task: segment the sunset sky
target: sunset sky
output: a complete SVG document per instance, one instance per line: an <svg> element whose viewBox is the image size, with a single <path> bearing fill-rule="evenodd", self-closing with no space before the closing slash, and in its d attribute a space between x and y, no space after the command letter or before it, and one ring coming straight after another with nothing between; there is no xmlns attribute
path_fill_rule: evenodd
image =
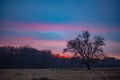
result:
<svg viewBox="0 0 120 80"><path fill-rule="evenodd" d="M104 48L104 53L111 56L116 56L114 57L120 58L120 7L120 1L118 0L0 0L0 8L1 6L0 13L0 46L6 45L19 46L28 45L35 48L40 49L49 49L53 51L55 53L61 53L63 49L64 48L65 48L67 43L66 41L76 38L79 33L82 33L83 30L87 30L93 35L100 34L98 33L102 34L106 41L105 40L106 45Z"/></svg>

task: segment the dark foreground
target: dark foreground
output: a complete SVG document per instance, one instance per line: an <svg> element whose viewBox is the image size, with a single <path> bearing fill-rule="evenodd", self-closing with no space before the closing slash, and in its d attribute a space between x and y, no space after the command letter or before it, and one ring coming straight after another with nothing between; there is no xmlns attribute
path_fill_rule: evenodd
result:
<svg viewBox="0 0 120 80"><path fill-rule="evenodd" d="M113 69L95 69L91 70L79 69L4 69L0 70L0 80L120 80L120 68L113 68L115 69L111 68Z"/></svg>

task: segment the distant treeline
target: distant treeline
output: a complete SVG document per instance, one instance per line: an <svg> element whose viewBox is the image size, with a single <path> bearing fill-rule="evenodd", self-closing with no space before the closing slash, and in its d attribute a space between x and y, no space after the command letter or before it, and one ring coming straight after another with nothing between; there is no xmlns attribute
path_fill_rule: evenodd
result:
<svg viewBox="0 0 120 80"><path fill-rule="evenodd" d="M52 52L50 51L52 50L37 50L37 49L26 46L22 47L17 47L7 46L4 46L0 47L0 67L1 69L6 68L84 68L85 66L82 62L80 58L78 57L74 57L74 56L71 58L60 58L58 54L58 56L53 56ZM116 59L112 57L105 57L105 58L101 60L99 59L95 59L95 64L91 64L92 67L120 67L120 60Z"/></svg>

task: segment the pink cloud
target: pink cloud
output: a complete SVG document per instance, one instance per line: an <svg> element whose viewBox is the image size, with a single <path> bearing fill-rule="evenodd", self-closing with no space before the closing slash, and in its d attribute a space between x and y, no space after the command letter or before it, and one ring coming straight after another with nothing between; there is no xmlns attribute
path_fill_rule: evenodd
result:
<svg viewBox="0 0 120 80"><path fill-rule="evenodd" d="M109 55L109 54L111 55L115 54L113 55L118 55L119 54L120 56L120 48L119 50L120 46L120 42L110 41L111 40L107 41L106 40L106 45L104 47L104 52Z"/></svg>
<svg viewBox="0 0 120 80"><path fill-rule="evenodd" d="M0 45L3 46L11 45L12 46L23 46L27 44L28 45L35 48L40 49L38 50L45 49L49 49L53 51L55 53L61 53L63 48L65 48L66 44L66 41L58 40L60 41L56 40L36 40L36 39L21 37L23 38L15 37L5 36L1 38L5 38L0 40Z"/></svg>
<svg viewBox="0 0 120 80"><path fill-rule="evenodd" d="M91 32L115 32L113 31L117 32L115 31L120 31L120 27L119 29L113 28L108 28L110 29L103 27L105 28L101 27L97 28L99 27L95 27L91 25L77 25L63 24L45 24L31 23L25 23L11 22L0 22L0 23L2 26L1 25L0 30L14 30L29 31L42 31L40 32L45 31L78 31L89 30ZM2 27L3 26L5 27Z"/></svg>

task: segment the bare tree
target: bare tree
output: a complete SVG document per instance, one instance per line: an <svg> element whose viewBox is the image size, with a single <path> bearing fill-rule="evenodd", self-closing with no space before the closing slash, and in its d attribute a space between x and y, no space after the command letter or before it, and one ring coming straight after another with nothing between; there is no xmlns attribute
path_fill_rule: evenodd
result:
<svg viewBox="0 0 120 80"><path fill-rule="evenodd" d="M79 54L81 59L82 59L82 63L83 61L86 65L88 70L92 69L91 68L90 65L93 61L95 58L99 58L105 54L103 54L103 50L102 46L105 45L104 40L104 39L100 34L95 36L91 38L91 36L89 32L87 31L83 31L83 33L78 35L78 37L73 40L68 41L67 44L67 48L64 49L63 52L74 52L75 54Z"/></svg>

